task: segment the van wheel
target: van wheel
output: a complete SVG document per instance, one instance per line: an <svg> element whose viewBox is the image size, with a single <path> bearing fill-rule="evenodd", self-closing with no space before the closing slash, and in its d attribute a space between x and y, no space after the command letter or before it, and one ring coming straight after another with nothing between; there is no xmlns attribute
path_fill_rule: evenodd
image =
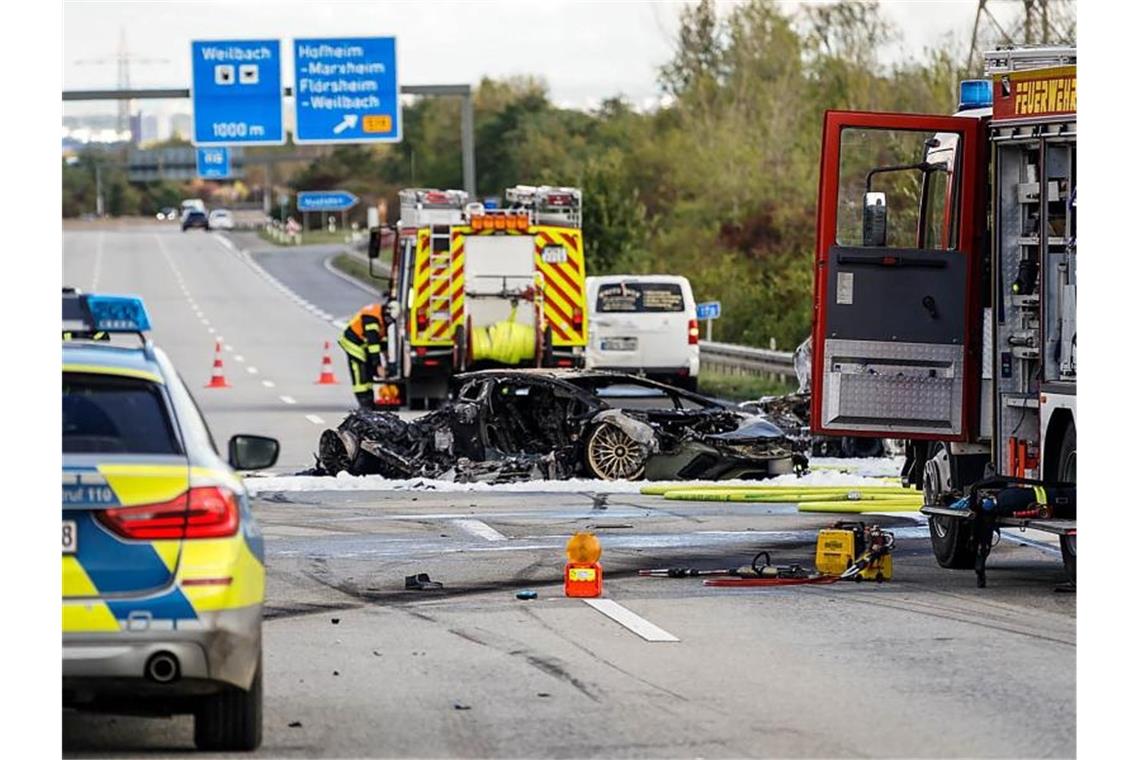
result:
<svg viewBox="0 0 1140 760"><path fill-rule="evenodd" d="M249 691L230 686L222 693L205 698L195 712L194 727L194 743L199 750L225 751L252 751L260 746L262 738L262 666L259 658L257 669Z"/></svg>

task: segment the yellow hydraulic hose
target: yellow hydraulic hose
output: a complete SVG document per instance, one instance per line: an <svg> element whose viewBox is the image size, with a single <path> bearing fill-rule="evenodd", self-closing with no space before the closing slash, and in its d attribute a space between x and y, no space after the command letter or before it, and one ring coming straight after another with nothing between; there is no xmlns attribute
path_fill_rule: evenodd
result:
<svg viewBox="0 0 1140 760"><path fill-rule="evenodd" d="M790 503L815 501L864 500L868 501L911 500L915 497L914 492L901 492L881 493L865 492L854 487L842 490L814 491L795 490L762 492L705 491L700 489L668 492L663 497L668 500L764 503Z"/></svg>
<svg viewBox="0 0 1140 760"><path fill-rule="evenodd" d="M897 484L897 480L892 484L885 478L881 485L798 484L794 483L782 485L763 484L749 485L705 485L695 488L690 484L683 482L657 483L644 486L639 490L642 495L654 495L661 496L674 491L688 491L697 490L711 492L750 492L789 491L808 491L815 492L831 490L840 491L859 490L869 492L892 493L898 492L913 493L913 491Z"/></svg>

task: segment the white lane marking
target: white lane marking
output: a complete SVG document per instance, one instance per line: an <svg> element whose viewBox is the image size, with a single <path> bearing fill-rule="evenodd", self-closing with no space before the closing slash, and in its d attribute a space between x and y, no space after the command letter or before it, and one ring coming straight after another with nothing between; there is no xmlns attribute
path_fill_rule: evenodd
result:
<svg viewBox="0 0 1140 760"><path fill-rule="evenodd" d="M583 599L587 604L644 639L651 642L675 642L680 641L677 637L639 616L611 599Z"/></svg>
<svg viewBox="0 0 1140 760"><path fill-rule="evenodd" d="M332 265L332 261L335 255L326 257L323 261L323 265L325 269L334 275L351 284L372 295L379 295L380 291L367 285L352 277L338 270Z"/></svg>
<svg viewBox="0 0 1140 760"><path fill-rule="evenodd" d="M225 351L233 353L234 349L231 345L227 344L223 346L223 347Z"/></svg>
<svg viewBox="0 0 1140 760"><path fill-rule="evenodd" d="M249 374L258 374L258 370L257 368L252 366L248 366L246 369Z"/></svg>
<svg viewBox="0 0 1140 760"><path fill-rule="evenodd" d="M295 399L290 396L282 395L278 397L286 404L292 405L297 403Z"/></svg>
<svg viewBox="0 0 1140 760"><path fill-rule="evenodd" d="M243 363L245 360L244 356L235 354L233 358L236 362Z"/></svg>
<svg viewBox="0 0 1140 760"><path fill-rule="evenodd" d="M96 241L91 290L97 293L100 279L103 253L104 237L105 233L100 231Z"/></svg>
<svg viewBox="0 0 1140 760"><path fill-rule="evenodd" d="M216 332L215 328L211 327L207 327L208 331L210 334L215 334Z"/></svg>
<svg viewBox="0 0 1140 760"><path fill-rule="evenodd" d="M273 388L275 387L275 383L273 381L269 380L263 380L262 385L267 388Z"/></svg>
<svg viewBox="0 0 1140 760"><path fill-rule="evenodd" d="M480 520L464 518L451 521L456 527L471 535L482 538L489 541L504 541L508 540L506 536Z"/></svg>
<svg viewBox="0 0 1140 760"><path fill-rule="evenodd" d="M309 414L305 415L306 419L314 424L319 425L325 424L323 419L317 415L313 414Z"/></svg>
<svg viewBox="0 0 1140 760"><path fill-rule="evenodd" d="M204 318L199 319L204 326L209 326L210 322L206 319Z"/></svg>

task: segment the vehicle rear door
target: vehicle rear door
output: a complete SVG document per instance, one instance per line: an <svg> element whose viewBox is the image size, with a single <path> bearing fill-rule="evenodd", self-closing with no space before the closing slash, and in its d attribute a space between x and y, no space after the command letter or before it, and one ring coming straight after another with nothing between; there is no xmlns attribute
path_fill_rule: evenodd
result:
<svg viewBox="0 0 1140 760"><path fill-rule="evenodd" d="M643 368L670 368L688 366L688 316L681 283L630 278L619 282L603 282L598 284L594 300L593 340L599 367Z"/></svg>
<svg viewBox="0 0 1140 760"><path fill-rule="evenodd" d="M826 113L818 204L811 413L812 432L833 435L869 435L919 439L966 440L976 424L981 322L981 257L984 245L984 124L977 118L846 112Z"/></svg>
<svg viewBox="0 0 1140 760"><path fill-rule="evenodd" d="M144 378L110 374L65 371L63 376L62 489L64 630L117 630L120 611L126 617L137 614L140 608L129 600L155 594L173 584L180 554L189 498L189 463L179 439L162 384ZM172 609L147 612L155 617L179 618L184 611Z"/></svg>

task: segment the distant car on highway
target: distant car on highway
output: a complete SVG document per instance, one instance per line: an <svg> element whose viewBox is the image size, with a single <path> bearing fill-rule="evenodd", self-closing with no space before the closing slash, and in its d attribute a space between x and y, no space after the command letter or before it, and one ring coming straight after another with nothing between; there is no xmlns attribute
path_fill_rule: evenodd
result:
<svg viewBox="0 0 1140 760"><path fill-rule="evenodd" d="M699 328L696 317L696 305L688 278L672 275L609 275L586 278L587 301L589 310L589 340L586 351L586 367L593 369L603 369L640 374L691 390L696 390L699 370Z"/></svg>
<svg viewBox="0 0 1140 760"><path fill-rule="evenodd" d="M144 336L151 326L141 299L64 291L63 301L62 434L62 701L64 708L149 715L194 714L194 742L199 749L225 751L251 750L260 745L262 730L262 610L265 581L263 537L252 515L247 490L235 471L262 469L274 465L280 447L275 439L239 434L229 440L227 463L217 453L210 433L188 389L165 354Z"/></svg>
<svg viewBox="0 0 1140 760"><path fill-rule="evenodd" d="M156 219L160 221L173 221L179 219L179 214L178 210L172 207L165 207L156 212Z"/></svg>
<svg viewBox="0 0 1140 760"><path fill-rule="evenodd" d="M215 209L209 212L208 219L209 228L215 229L230 230L234 229L234 217L231 211L227 209Z"/></svg>
<svg viewBox="0 0 1140 760"><path fill-rule="evenodd" d="M181 221L181 227L183 232L193 227L199 227L208 231L210 228L209 218L205 212L194 209L183 210Z"/></svg>

